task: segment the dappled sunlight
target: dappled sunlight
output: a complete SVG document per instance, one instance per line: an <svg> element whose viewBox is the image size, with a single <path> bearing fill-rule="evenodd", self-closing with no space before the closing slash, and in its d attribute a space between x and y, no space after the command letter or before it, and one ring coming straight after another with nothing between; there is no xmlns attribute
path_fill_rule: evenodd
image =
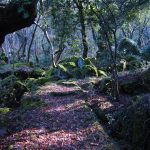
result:
<svg viewBox="0 0 150 150"><path fill-rule="evenodd" d="M85 101L76 99L73 101L73 103L62 104L61 106L61 102L57 105L59 106L56 105L55 107L51 107L45 108L45 112L50 113L54 112L55 111L62 112L73 111L82 107L85 106Z"/></svg>
<svg viewBox="0 0 150 150"><path fill-rule="evenodd" d="M65 92L69 92L74 91L79 89L79 87L66 87L61 85L57 85L52 83L51 83L47 84L47 85L40 88L37 92L37 94L41 95L45 93L47 93L51 94L51 92L56 92L60 93L63 92L61 93Z"/></svg>
<svg viewBox="0 0 150 150"><path fill-rule="evenodd" d="M90 141L89 145L86 146L100 146L99 144L104 142L104 141L106 137L102 136L103 134L103 130L101 130L103 128L96 122L90 127L89 127L82 129L77 129L77 131L73 132L71 130L69 131L61 130L53 132L48 132L50 131L44 128L38 129L36 128L23 130L20 132L13 134L10 136L9 136L4 140L2 140L1 144L0 142L1 146L4 145L6 146L5 143L7 142L8 145L7 146L11 146L15 148L43 148L53 148L53 146L60 147L58 148L68 147L72 147L76 148L79 147L77 146L82 147L86 141Z"/></svg>
<svg viewBox="0 0 150 150"><path fill-rule="evenodd" d="M50 85L48 90L46 85L47 92L43 86L44 95L42 92L40 97L43 101L47 103L47 106L37 109L26 112L22 117L22 125L18 124L14 124L14 128L20 128L18 131L14 132L9 136L3 139L0 145L5 146L5 142L6 143L15 147L31 149L71 149L84 149L82 148L92 149L97 147L100 148L104 143L111 142L104 130L102 126L97 121L96 117L90 108L87 106L83 96L82 95L56 96L52 96L49 94L52 90L56 91L55 90L56 85ZM110 106L110 103L105 106Z"/></svg>

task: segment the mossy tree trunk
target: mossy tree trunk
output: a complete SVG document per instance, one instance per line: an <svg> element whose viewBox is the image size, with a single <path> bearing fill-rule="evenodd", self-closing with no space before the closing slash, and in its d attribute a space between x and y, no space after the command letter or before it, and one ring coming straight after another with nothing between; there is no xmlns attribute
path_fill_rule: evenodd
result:
<svg viewBox="0 0 150 150"><path fill-rule="evenodd" d="M85 23L85 18L83 4L81 3L84 3L80 0L74 0L74 4L75 3L78 10L79 19L81 27L82 40L83 48L83 53L82 57L85 58L87 58L88 54L88 46L87 37Z"/></svg>

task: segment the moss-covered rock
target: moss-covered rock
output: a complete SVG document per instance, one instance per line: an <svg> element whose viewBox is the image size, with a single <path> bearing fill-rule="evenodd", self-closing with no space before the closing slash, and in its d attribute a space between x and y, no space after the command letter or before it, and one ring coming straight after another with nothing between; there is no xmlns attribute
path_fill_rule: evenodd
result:
<svg viewBox="0 0 150 150"><path fill-rule="evenodd" d="M10 108L4 107L5 108L0 108L0 130L2 127L6 127L8 124L8 119L7 115L10 111ZM0 136L1 138L1 133Z"/></svg>
<svg viewBox="0 0 150 150"><path fill-rule="evenodd" d="M112 123L111 128L112 126L112 135L119 137L117 138L122 138L129 142L133 145L134 149L145 150L149 150L150 148L150 142L149 144L150 134L149 130L150 126L150 99L149 95L143 97L136 103L135 103L131 106L130 106L126 109L119 112L115 114L114 119L116 120Z"/></svg>
<svg viewBox="0 0 150 150"><path fill-rule="evenodd" d="M84 78L83 73L82 75L82 70L79 68L75 68L73 71L73 78L80 79Z"/></svg>
<svg viewBox="0 0 150 150"><path fill-rule="evenodd" d="M32 90L37 88L39 86L43 85L47 82L50 82L51 78L49 77L41 77L37 79L33 78L29 78L25 81L26 85L29 89L33 89Z"/></svg>
<svg viewBox="0 0 150 150"><path fill-rule="evenodd" d="M28 109L38 108L44 106L46 106L46 104L37 97L33 96L34 97L30 96L25 96L27 97L24 97L21 101L20 109L23 111L30 110Z"/></svg>
<svg viewBox="0 0 150 150"><path fill-rule="evenodd" d="M61 61L61 62L57 67L53 69L52 74L53 78L58 80L61 79L61 80L66 79L72 78L81 79L87 77L98 77L107 76L105 72L101 70L98 70L96 66L92 63L91 58L88 58L84 59L80 57L74 57Z"/></svg>
<svg viewBox="0 0 150 150"><path fill-rule="evenodd" d="M107 76L106 72L102 70L98 70L98 76L101 77L107 77Z"/></svg>
<svg viewBox="0 0 150 150"><path fill-rule="evenodd" d="M44 70L40 68L35 68L37 69L34 69L32 77L36 78L40 77L45 76L46 73L45 70Z"/></svg>
<svg viewBox="0 0 150 150"><path fill-rule="evenodd" d="M14 76L10 76L0 81L0 93L1 93L0 97L0 101L4 106L11 107L16 107L20 105L20 101L23 94L27 91L27 86L26 88L25 84L20 81Z"/></svg>
<svg viewBox="0 0 150 150"><path fill-rule="evenodd" d="M96 67L94 66L89 65L85 65L82 70L82 73L84 77L87 77L94 76L98 77L98 72Z"/></svg>
<svg viewBox="0 0 150 150"><path fill-rule="evenodd" d="M5 54L5 53L2 52L0 55L0 65L2 65L8 63L8 59Z"/></svg>
<svg viewBox="0 0 150 150"><path fill-rule="evenodd" d="M94 76L96 77L105 75L103 76L107 75L102 71L100 69L99 73L98 70L92 63L90 59L91 58L88 58L84 59L80 57L76 58L78 57L72 57L74 58L67 59L62 61L53 71L52 75L58 78L59 79L63 79L76 78L78 79L88 77Z"/></svg>

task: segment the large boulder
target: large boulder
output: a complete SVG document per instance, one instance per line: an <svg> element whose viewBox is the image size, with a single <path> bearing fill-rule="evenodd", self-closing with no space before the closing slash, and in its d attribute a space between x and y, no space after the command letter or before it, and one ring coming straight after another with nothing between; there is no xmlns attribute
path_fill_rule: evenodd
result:
<svg viewBox="0 0 150 150"><path fill-rule="evenodd" d="M120 111L114 115L114 120L111 125L111 127L112 135L119 138L120 139L125 139L126 141L130 142L135 150L149 150L150 148L150 141L149 143L150 135L150 130L149 132L150 126L150 95L145 95L147 96L144 96L135 103L126 109Z"/></svg>
<svg viewBox="0 0 150 150"><path fill-rule="evenodd" d="M14 76L12 76L14 75L10 76L0 81L0 105L3 105L9 107L16 107L20 105L20 102L21 98L23 95L27 90L26 86Z"/></svg>
<svg viewBox="0 0 150 150"><path fill-rule="evenodd" d="M33 23L36 17L37 12L36 9L37 0L12 0L8 2L10 3L0 3L0 46L3 43L5 35L16 31L29 26Z"/></svg>
<svg viewBox="0 0 150 150"><path fill-rule="evenodd" d="M150 68L143 70L138 70L132 73L128 72L124 73L125 74L120 74L118 77L119 89L120 93L126 94L133 95L144 93L149 93L150 91ZM96 84L95 85L95 89L99 92L101 92L110 93L112 85L112 79L110 77L106 77L101 80Z"/></svg>

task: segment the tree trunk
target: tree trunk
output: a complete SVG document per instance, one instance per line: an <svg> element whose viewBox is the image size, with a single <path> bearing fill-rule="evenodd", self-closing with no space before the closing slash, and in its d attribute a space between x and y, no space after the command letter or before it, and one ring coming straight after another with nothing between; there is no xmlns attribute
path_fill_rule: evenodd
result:
<svg viewBox="0 0 150 150"><path fill-rule="evenodd" d="M88 54L88 45L86 32L85 21L84 11L83 8L84 10L82 3L82 1L78 1L76 0L74 1L78 9L79 18L81 26L82 41L83 46L84 50L83 48L83 53L82 57L85 58L87 58Z"/></svg>
<svg viewBox="0 0 150 150"><path fill-rule="evenodd" d="M31 49L34 39L38 25L37 25L39 21L40 20L40 16L39 15L37 22L37 24L35 26L32 36L31 41L29 46L27 58L27 62L31 61L30 60L30 55Z"/></svg>

